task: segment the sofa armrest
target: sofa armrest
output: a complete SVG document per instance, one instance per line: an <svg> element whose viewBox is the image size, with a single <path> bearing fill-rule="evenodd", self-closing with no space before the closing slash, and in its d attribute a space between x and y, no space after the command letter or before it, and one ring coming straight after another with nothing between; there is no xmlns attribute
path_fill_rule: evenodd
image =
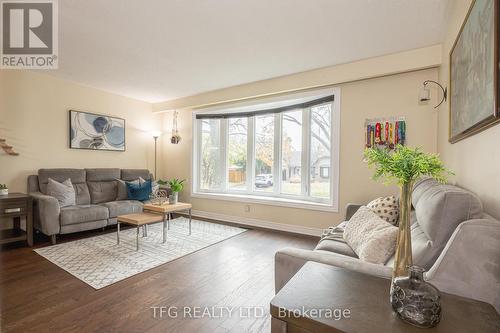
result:
<svg viewBox="0 0 500 333"><path fill-rule="evenodd" d="M275 254L275 289L276 293L294 276L307 261L312 261L326 264L374 276L386 278L391 278L392 274L392 267L365 262L359 259L332 252L307 250L295 248L286 248L279 251Z"/></svg>
<svg viewBox="0 0 500 333"><path fill-rule="evenodd" d="M435 263L425 275L427 281L433 284L441 291L490 303L500 312L500 222L495 220L483 219L464 221L458 226L452 235Z"/></svg>
<svg viewBox="0 0 500 333"><path fill-rule="evenodd" d="M60 224L59 220L60 212L60 206L58 200L52 196L46 195L40 192L31 192L30 195L34 201L33 210L35 228L41 231L45 234L49 236L59 234L60 230Z"/></svg>
<svg viewBox="0 0 500 333"><path fill-rule="evenodd" d="M349 203L346 205L345 212L346 210L344 221L349 221L351 218L358 210L362 205L360 204Z"/></svg>

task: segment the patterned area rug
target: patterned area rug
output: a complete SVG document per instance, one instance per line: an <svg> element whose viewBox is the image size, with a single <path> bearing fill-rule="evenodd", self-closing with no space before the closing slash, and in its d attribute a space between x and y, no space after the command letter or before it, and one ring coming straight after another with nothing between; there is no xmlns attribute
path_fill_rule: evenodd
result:
<svg viewBox="0 0 500 333"><path fill-rule="evenodd" d="M142 237L142 230L139 237L140 250L136 252L136 227L120 231L120 244L117 244L116 232L46 247L34 250L39 254L97 290L129 277L166 263L244 232L246 229L192 219L192 234L188 236L188 218L180 217L171 221L166 243L162 244L162 223L148 225L147 237Z"/></svg>

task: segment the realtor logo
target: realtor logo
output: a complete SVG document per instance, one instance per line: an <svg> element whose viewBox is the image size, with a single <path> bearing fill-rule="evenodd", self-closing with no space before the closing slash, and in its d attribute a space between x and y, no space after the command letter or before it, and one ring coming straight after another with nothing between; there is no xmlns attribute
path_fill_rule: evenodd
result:
<svg viewBox="0 0 500 333"><path fill-rule="evenodd" d="M57 53L58 47L57 2L52 0L43 0L39 1L35 0L28 1L0 0L1 12L0 16L2 21L1 28L1 57L0 68L7 69L57 69L58 61Z"/></svg>

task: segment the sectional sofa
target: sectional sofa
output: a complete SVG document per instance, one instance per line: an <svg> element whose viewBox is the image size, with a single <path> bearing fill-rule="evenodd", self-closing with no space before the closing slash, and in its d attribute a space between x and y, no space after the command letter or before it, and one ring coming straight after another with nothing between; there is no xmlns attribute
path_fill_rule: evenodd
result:
<svg viewBox="0 0 500 333"><path fill-rule="evenodd" d="M124 186L117 180L132 181L141 178L146 180L154 178L148 169L129 169L109 168L77 169L57 168L55 169L40 169L37 175L29 175L28 180L28 192L34 199L34 225L36 229L49 236L52 244L56 244L56 235L65 234L100 228L116 224L118 215L142 211L143 202L127 199L118 193L124 191L118 186ZM47 195L47 184L49 178L62 182L69 178L74 185L76 196L76 205L61 208L56 198Z"/></svg>
<svg viewBox="0 0 500 333"><path fill-rule="evenodd" d="M413 257L413 263L427 270L426 279L435 285L442 291L491 303L500 313L500 222L484 212L480 199L468 190L449 184L441 184L431 178L418 181L413 188L411 237ZM286 248L277 252L275 258L275 291L279 291L308 260L344 268L366 274L387 278L391 278L394 256L383 265L361 261L353 250L343 241L325 239L319 242L314 251L294 248ZM348 204L344 223L349 223L350 218L361 205Z"/></svg>

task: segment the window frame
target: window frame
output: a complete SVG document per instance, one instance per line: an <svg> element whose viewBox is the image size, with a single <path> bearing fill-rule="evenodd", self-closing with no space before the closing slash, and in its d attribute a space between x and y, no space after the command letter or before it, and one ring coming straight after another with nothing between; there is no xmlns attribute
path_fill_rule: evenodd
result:
<svg viewBox="0 0 500 333"><path fill-rule="evenodd" d="M268 192L255 190L255 179L256 175L255 164L255 116L248 117L247 128L246 190L230 190L228 186L228 156L227 152L228 136L228 119L220 119L220 136L221 147L220 151L223 170L223 188L215 190L205 189L200 189L200 169L201 155L199 149L201 149L201 126L203 120L197 121L196 114L211 112L207 110L193 111L192 116L193 132L191 169L192 173L191 196L197 198L253 203L327 211L338 212L339 194L339 178L340 120L340 88L329 88L328 93L336 95L331 105L330 190L330 199L310 197L310 169L311 117L312 113L310 107L302 109L302 135L301 176L301 195L281 194L282 172L282 134L283 128L282 113L274 113L274 137L273 190ZM291 99L291 97L284 96L283 100ZM220 107L221 111L229 108Z"/></svg>

